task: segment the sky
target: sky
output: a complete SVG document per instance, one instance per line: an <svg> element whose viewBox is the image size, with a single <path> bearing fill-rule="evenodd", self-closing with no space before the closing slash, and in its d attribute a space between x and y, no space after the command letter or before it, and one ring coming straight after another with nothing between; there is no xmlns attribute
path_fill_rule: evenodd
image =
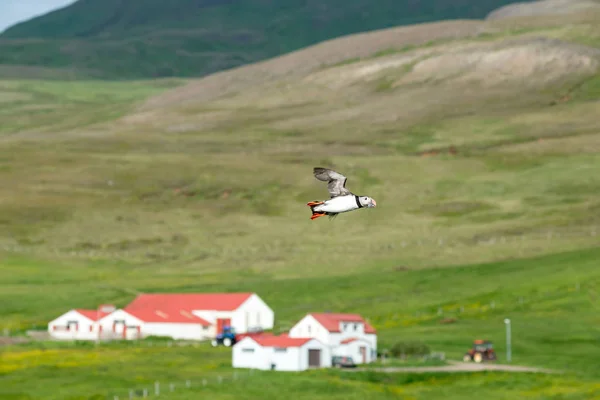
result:
<svg viewBox="0 0 600 400"><path fill-rule="evenodd" d="M19 22L27 20L39 15L44 14L55 9L60 8L75 2L75 0L0 0L0 33L4 31L7 28Z"/></svg>

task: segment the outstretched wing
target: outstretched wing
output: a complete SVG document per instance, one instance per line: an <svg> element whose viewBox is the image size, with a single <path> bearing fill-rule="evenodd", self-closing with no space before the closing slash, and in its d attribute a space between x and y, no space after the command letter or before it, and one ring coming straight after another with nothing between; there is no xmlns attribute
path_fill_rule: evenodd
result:
<svg viewBox="0 0 600 400"><path fill-rule="evenodd" d="M328 190L331 198L347 195L351 193L345 186L347 179L344 175L329 169L319 167L315 167L313 170L314 175L318 180L328 182Z"/></svg>

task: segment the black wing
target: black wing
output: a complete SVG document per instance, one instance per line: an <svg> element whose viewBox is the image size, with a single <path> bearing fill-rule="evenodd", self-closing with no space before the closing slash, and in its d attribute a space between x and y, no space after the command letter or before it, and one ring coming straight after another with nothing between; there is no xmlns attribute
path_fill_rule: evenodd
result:
<svg viewBox="0 0 600 400"><path fill-rule="evenodd" d="M314 175L318 180L328 182L328 190L331 198L352 194L349 190L345 188L347 178L343 175L330 169L318 167L315 167L313 170Z"/></svg>

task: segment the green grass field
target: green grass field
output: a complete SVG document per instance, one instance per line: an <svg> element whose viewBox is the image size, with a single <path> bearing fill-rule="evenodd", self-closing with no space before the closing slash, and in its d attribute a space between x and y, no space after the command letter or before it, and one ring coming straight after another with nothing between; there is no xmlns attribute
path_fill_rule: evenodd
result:
<svg viewBox="0 0 600 400"><path fill-rule="evenodd" d="M93 308L102 303L125 305L139 292L254 291L275 310L276 331L284 331L309 311L361 312L378 330L380 351L400 342L422 341L451 360L459 360L476 337L494 341L501 362L505 362L505 317L513 322L513 364L562 370L564 375L501 373L393 375L372 372L316 371L294 374L233 375L228 350L143 344L80 345L44 343L0 347L0 395L13 399L62 398L126 398L129 389L151 388L156 379L195 383L170 394L168 398L328 398L466 398L474 392L490 398L585 399L600 395L598 362L599 311L600 159L600 32L592 13L571 17L487 23L477 39L457 38L385 51L289 75L279 73L291 59L276 60L261 67L253 84L226 74L202 81L149 81L114 83L9 80L0 82L0 170L0 326L19 336L31 328L44 329L49 320L74 307ZM332 166L347 175L350 190L376 198L379 207L312 222L306 201L327 198L326 187L312 177L312 166ZM214 92L222 83L230 89L226 97ZM217 386L218 375L228 383ZM211 383L198 387L203 378Z"/></svg>
<svg viewBox="0 0 600 400"><path fill-rule="evenodd" d="M95 279L90 276L78 278L73 269L63 269L61 275L71 277L70 282L53 282L52 277L31 279L26 276L41 277L44 271L57 271L50 264L14 262L14 270L5 269L14 278L2 287L2 315L29 316L40 324L60 313L68 302L91 306L108 299L124 305L134 296L116 291L122 281L138 282L137 290L192 292L223 290L256 290L276 311L276 332L287 329L307 312L332 310L362 313L379 330L379 350L390 348L394 343L420 341L452 360L459 360L474 338L488 338L495 343L500 363L505 363L504 317L512 318L513 364L564 370L564 375L550 377L540 374L479 373L454 375L426 374L426 378L387 377L378 373L341 376L318 372L271 376L259 373L261 380L252 379L247 398L258 398L262 390L268 396L280 396L282 388L301 387L307 379L319 386L334 382L342 386L333 398L369 393L386 398L404 394L420 398L440 398L452 392L456 399L465 395L470 383L492 397L529 394L540 399L572 393L575 399L599 392L600 388L594 381L600 373L596 365L597 351L600 272L597 267L600 249L595 249L485 265L407 271L381 266L369 273L328 278L269 279L265 277L231 277L225 274L211 278L214 283L173 284L183 279L174 271L156 277L140 270L125 277L118 276L124 268L103 268L105 297L99 296L88 282ZM0 383L5 393L24 393L37 398L62 398L91 392L108 396L115 392L125 395L130 388L142 389L157 380L177 381L180 385L187 380L218 379L218 375L231 378L230 353L225 349L212 349L205 343L197 347L167 347L164 342L153 345L129 343L105 345L31 344L2 349L3 368ZM215 391L226 399L245 389L240 384L221 389L214 387L197 389ZM41 384L31 388L23 387L32 378ZM385 385L373 385L372 379L380 379ZM10 303L10 298L21 298L20 303ZM194 396L177 392L181 396Z"/></svg>

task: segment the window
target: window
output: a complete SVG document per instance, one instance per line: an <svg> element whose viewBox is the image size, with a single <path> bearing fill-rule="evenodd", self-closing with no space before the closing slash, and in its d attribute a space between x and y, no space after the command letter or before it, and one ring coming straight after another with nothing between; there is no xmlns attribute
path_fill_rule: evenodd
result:
<svg viewBox="0 0 600 400"><path fill-rule="evenodd" d="M347 330L347 328L348 324L344 323L343 326L343 330Z"/></svg>
<svg viewBox="0 0 600 400"><path fill-rule="evenodd" d="M311 334L311 326L309 325L308 324L307 329L308 334Z"/></svg>
<svg viewBox="0 0 600 400"><path fill-rule="evenodd" d="M252 348L244 348L243 347L242 352L253 353L254 351L254 349Z"/></svg>
<svg viewBox="0 0 600 400"><path fill-rule="evenodd" d="M355 323L354 326L354 331L357 331L358 329L358 324Z"/></svg>
<svg viewBox="0 0 600 400"><path fill-rule="evenodd" d="M287 352L287 348L276 348L273 350L277 353L283 353Z"/></svg>

